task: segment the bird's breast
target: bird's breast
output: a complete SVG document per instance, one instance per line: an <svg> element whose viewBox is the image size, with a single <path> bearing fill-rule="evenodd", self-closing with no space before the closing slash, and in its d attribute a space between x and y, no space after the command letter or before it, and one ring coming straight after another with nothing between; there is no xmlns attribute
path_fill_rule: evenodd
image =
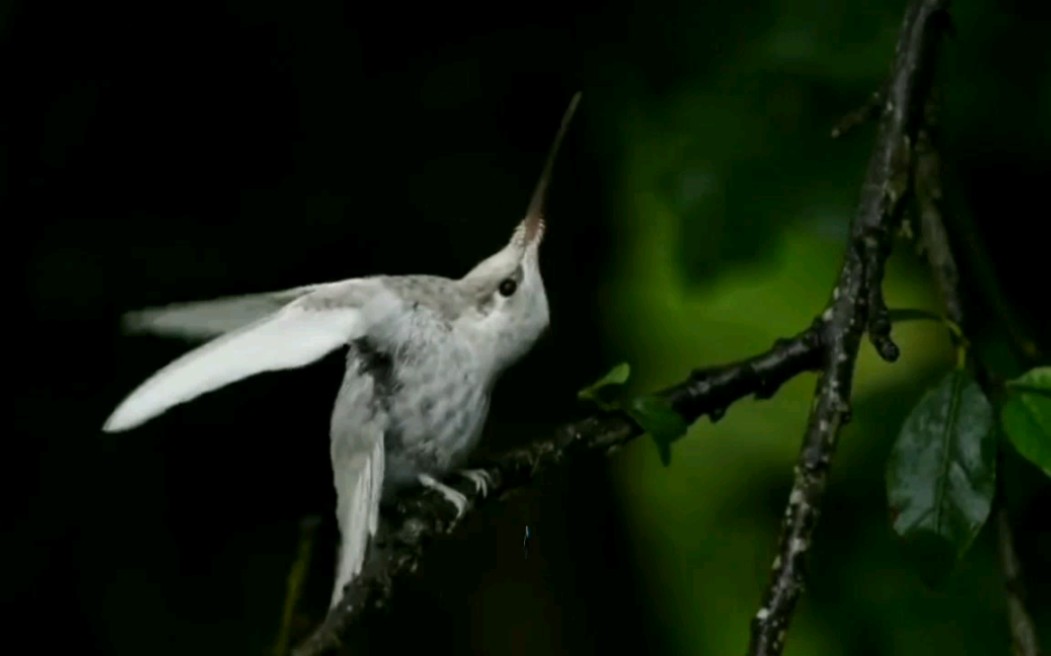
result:
<svg viewBox="0 0 1051 656"><path fill-rule="evenodd" d="M489 379L475 351L468 345L449 340L439 345L405 345L393 355L390 382L380 393L385 395L382 401L388 417L388 429L385 436L388 475L393 483L414 481L417 474L423 472L439 475L460 464L476 444L483 428L489 405Z"/></svg>

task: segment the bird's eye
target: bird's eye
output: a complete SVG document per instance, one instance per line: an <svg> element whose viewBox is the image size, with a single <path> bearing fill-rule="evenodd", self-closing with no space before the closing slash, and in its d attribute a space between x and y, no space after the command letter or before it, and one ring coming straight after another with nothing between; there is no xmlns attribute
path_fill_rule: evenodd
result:
<svg viewBox="0 0 1051 656"><path fill-rule="evenodd" d="M509 278L503 280L500 284L498 289L500 294L505 297L511 296L517 290L517 284L514 279Z"/></svg>

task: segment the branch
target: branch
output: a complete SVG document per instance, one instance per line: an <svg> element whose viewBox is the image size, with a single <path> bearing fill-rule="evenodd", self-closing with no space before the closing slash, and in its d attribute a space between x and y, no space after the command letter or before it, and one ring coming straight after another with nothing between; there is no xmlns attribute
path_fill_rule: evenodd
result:
<svg viewBox="0 0 1051 656"><path fill-rule="evenodd" d="M865 103L842 117L832 129L830 135L834 139L844 136L856 128L880 116L880 111L884 103L884 90L874 91Z"/></svg>
<svg viewBox="0 0 1051 656"><path fill-rule="evenodd" d="M894 231L901 218L909 188L911 149L922 120L922 111L929 93L937 42L946 21L947 0L912 0L908 6L896 49L874 147L851 232L852 241L830 304L824 315L824 364L799 458L781 532L779 551L762 604L753 621L748 654L756 656L781 655L787 630L803 588L806 553L810 548L840 430L850 420L850 400L854 369L863 331L867 331L875 349L885 360L894 361L899 351L890 338L890 320L882 295L881 282Z"/></svg>
<svg viewBox="0 0 1051 656"><path fill-rule="evenodd" d="M292 631L295 620L296 607L299 601L310 562L312 548L316 532L321 522L321 518L315 515L304 518L300 523L300 538L295 561L288 576L285 602L278 636L273 651L274 656L284 656L288 651Z"/></svg>
<svg viewBox="0 0 1051 656"><path fill-rule="evenodd" d="M1040 656L1041 652L1033 621L1024 604L1024 588L1019 560L1015 549L1012 529L1006 509L1001 505L997 512L998 538L998 552L1001 569L1003 574L1007 601L1009 627L1012 639L1013 651L1014 656Z"/></svg>
<svg viewBox="0 0 1051 656"><path fill-rule="evenodd" d="M916 166L913 185L919 213L921 246L927 260L946 317L958 325L963 324L963 312L959 289L959 273L943 220L940 154L937 147L938 141L937 122L938 102L933 93L925 109L924 123L918 135L916 150Z"/></svg>
<svg viewBox="0 0 1051 656"><path fill-rule="evenodd" d="M925 253L947 318L960 326L964 325L963 304L960 293L958 269L943 218L941 206L941 178L938 142L937 101L932 97L926 108L924 123L917 146L917 164L914 183L917 201L920 208L921 232ZM1024 602L1025 594L1019 559L1014 547L1014 537L1005 503L1002 473L997 476L996 515L998 538L998 559L1003 578L1007 602L1008 622L1015 656L1040 656L1041 652L1034 624ZM981 383L989 380L988 372L979 364ZM1003 456L1002 450L997 462L1002 464Z"/></svg>
<svg viewBox="0 0 1051 656"><path fill-rule="evenodd" d="M438 493L422 488L405 490L383 513L384 519L378 534L369 546L363 571L347 588L339 605L331 611L320 627L293 652L297 656L311 656L324 653L339 644L339 637L366 608L383 606L390 597L396 579L415 571L426 546L433 538L451 533L458 524L450 505ZM733 402L750 395L763 399L768 398L786 381L819 365L822 346L816 324L794 337L778 341L765 353L724 366L697 370L684 382L659 392L690 423L706 414L717 420ZM601 413L556 429L553 435L506 453L480 466L492 480L484 496L469 483L455 476L444 482L467 495L471 508L505 498L512 492L529 484L543 471L596 454L609 454L643 432L627 415L619 413Z"/></svg>

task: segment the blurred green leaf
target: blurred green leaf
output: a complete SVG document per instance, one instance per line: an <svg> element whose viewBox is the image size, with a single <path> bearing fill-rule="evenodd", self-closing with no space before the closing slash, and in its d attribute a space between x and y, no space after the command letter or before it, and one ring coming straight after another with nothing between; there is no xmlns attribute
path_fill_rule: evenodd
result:
<svg viewBox="0 0 1051 656"><path fill-rule="evenodd" d="M1006 385L1009 391L1024 393L1036 394L1047 397L1051 397L1051 366L1042 366L1033 368L1014 379L1007 381Z"/></svg>
<svg viewBox="0 0 1051 656"><path fill-rule="evenodd" d="M886 473L889 505L894 530L909 542L924 533L931 533L948 541L958 557L968 548L989 514L995 488L996 463L993 409L975 380L963 370L953 370L924 395L908 416L890 454Z"/></svg>
<svg viewBox="0 0 1051 656"><path fill-rule="evenodd" d="M1051 477L1051 367L1039 367L1033 369L1007 383L1007 396L1000 412L1000 420L1004 431L1020 454L1041 468Z"/></svg>
<svg viewBox="0 0 1051 656"><path fill-rule="evenodd" d="M684 418L663 398L651 395L644 395L632 399L628 405L626 411L647 433L651 435L657 445L662 463L667 467L670 463L670 445L685 435L688 429L688 425Z"/></svg>
<svg viewBox="0 0 1051 656"><path fill-rule="evenodd" d="M618 405L610 398L611 388L618 389L625 384L630 375L630 364L623 362L615 366L601 378L592 384L578 392L578 399L591 401L604 410L612 410Z"/></svg>

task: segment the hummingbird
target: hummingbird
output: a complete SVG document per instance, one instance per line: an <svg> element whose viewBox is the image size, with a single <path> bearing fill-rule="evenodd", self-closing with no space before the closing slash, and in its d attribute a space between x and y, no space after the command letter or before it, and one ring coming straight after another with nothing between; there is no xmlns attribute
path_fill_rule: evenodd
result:
<svg viewBox="0 0 1051 656"><path fill-rule="evenodd" d="M453 471L472 481L478 493L485 494L489 482L483 471L465 468L466 461L480 439L495 384L503 372L522 358L549 326L549 308L540 271L538 249L545 232L547 191L558 152L581 95L578 91L565 111L524 218L514 228L509 243L458 279L427 275L377 275L198 302L179 303L127 313L123 320L124 329L206 342L153 374L125 398L104 423L104 432L128 431L194 398L262 372L304 367L346 346L346 367L330 418L330 447L340 542L330 607L337 606L347 585L362 571L368 541L377 533L381 499L406 486L421 485L439 492L461 517L467 505L466 495L439 481Z"/></svg>

